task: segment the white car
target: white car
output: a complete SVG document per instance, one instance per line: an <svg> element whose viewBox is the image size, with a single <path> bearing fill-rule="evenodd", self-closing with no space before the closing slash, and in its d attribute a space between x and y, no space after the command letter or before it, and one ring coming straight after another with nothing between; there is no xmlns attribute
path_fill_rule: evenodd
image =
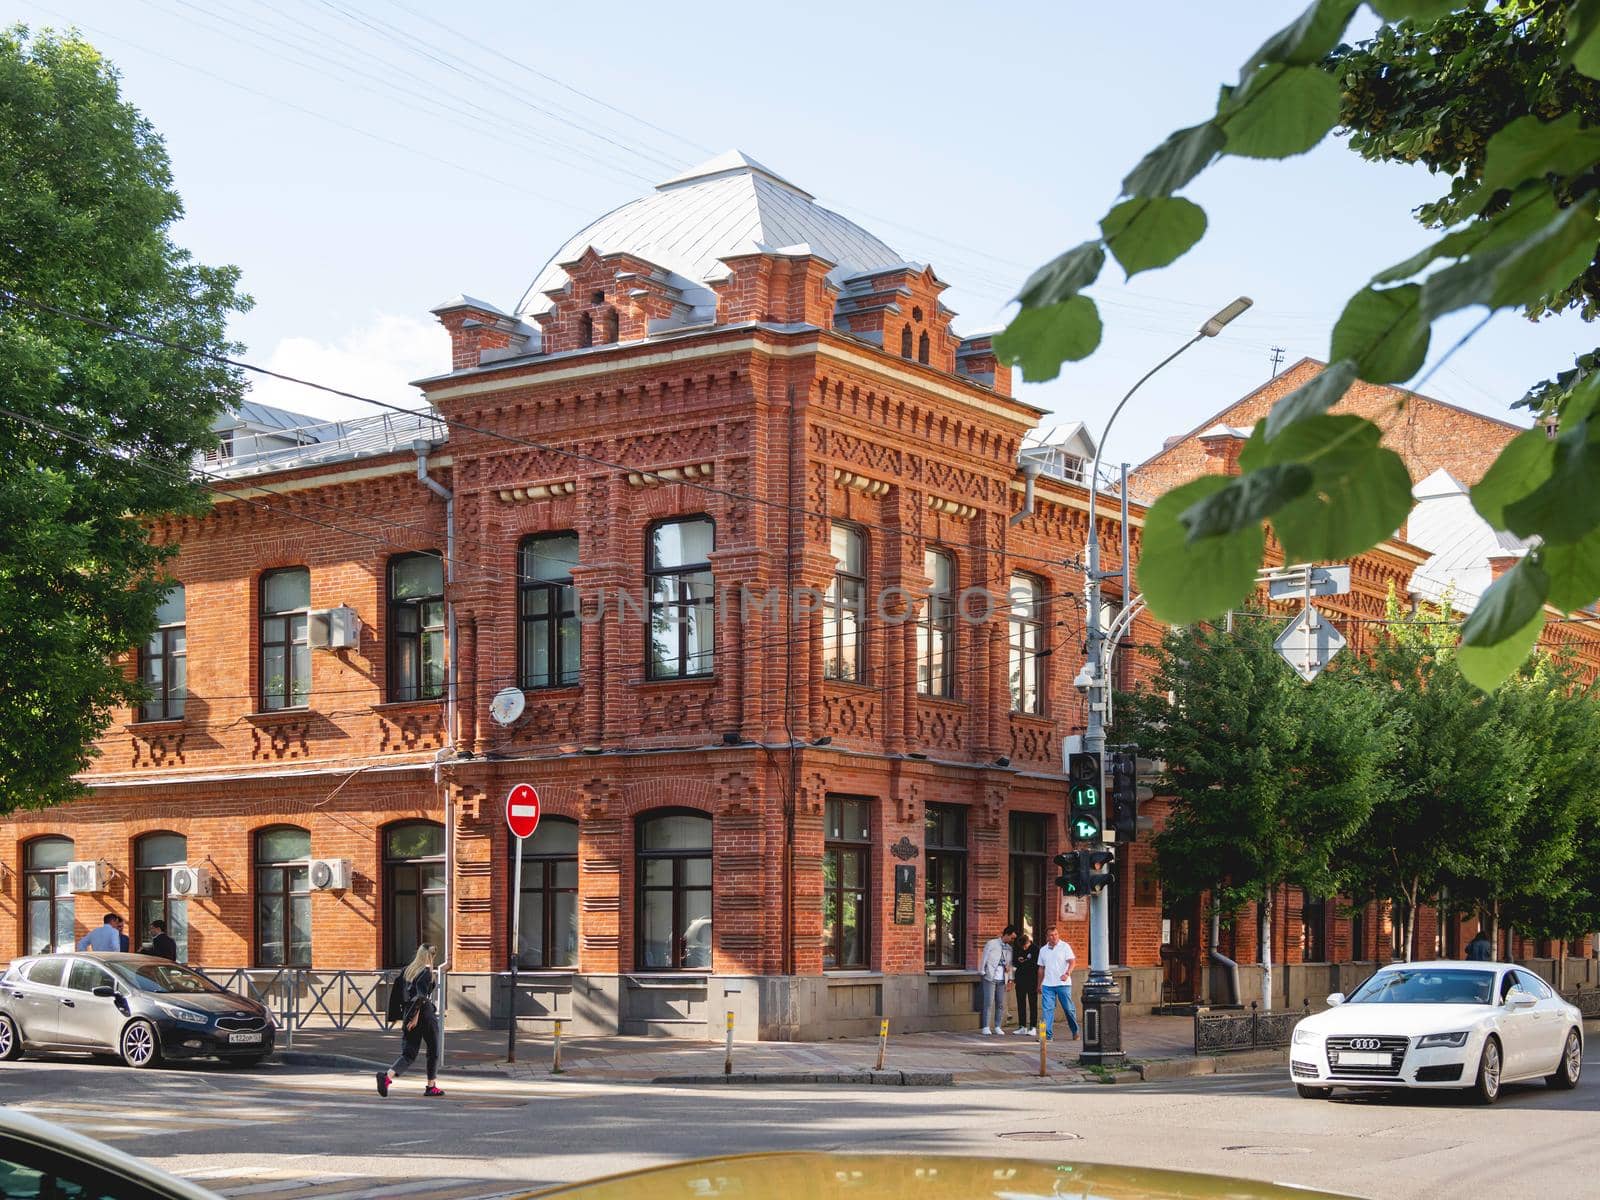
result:
<svg viewBox="0 0 1600 1200"><path fill-rule="evenodd" d="M1543 1078L1551 1087L1569 1089L1577 1085L1583 1058L1582 1014L1533 973L1507 963L1435 961L1393 964L1380 969L1347 998L1338 992L1328 997L1329 1009L1299 1021L1292 1033L1290 1075L1302 1098L1328 1098L1334 1087L1365 1089L1413 1088L1469 1089L1480 1103L1493 1104L1505 1083Z"/></svg>

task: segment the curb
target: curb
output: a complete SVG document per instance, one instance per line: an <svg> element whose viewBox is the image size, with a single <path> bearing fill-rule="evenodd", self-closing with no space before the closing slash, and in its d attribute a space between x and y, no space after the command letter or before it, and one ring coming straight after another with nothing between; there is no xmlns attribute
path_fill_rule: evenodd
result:
<svg viewBox="0 0 1600 1200"><path fill-rule="evenodd" d="M945 1071L862 1071L858 1072L745 1072L730 1074L706 1074L655 1077L651 1082L660 1085L717 1085L728 1084L761 1085L828 1084L939 1087L954 1086L954 1073Z"/></svg>
<svg viewBox="0 0 1600 1200"><path fill-rule="evenodd" d="M374 1071L385 1069L389 1064L352 1056L332 1053L307 1051L281 1050L274 1053L272 1060L286 1066L315 1067L324 1067L353 1070Z"/></svg>
<svg viewBox="0 0 1600 1200"><path fill-rule="evenodd" d="M1287 1061L1287 1049L1243 1052L1222 1056L1161 1060L1144 1063L1133 1068L1144 1081L1153 1081L1227 1073L1231 1070L1249 1069L1285 1065Z"/></svg>

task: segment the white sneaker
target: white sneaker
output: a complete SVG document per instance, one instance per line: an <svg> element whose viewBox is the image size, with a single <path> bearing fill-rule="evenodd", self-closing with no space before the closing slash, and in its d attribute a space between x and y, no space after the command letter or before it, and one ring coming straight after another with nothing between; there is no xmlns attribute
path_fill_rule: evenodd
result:
<svg viewBox="0 0 1600 1200"><path fill-rule="evenodd" d="M980 1030L980 1033L984 1036L990 1036L993 1031L989 1028L985 1027Z"/></svg>
<svg viewBox="0 0 1600 1200"><path fill-rule="evenodd" d="M1031 1036L1035 1032L1025 1027L1019 1027L1014 1031L1016 1036Z"/></svg>

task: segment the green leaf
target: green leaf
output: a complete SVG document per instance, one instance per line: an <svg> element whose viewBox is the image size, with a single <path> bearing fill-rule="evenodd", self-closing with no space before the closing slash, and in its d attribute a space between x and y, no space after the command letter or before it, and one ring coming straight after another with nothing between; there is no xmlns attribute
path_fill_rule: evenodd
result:
<svg viewBox="0 0 1600 1200"><path fill-rule="evenodd" d="M1492 691L1513 674L1527 658L1537 641L1544 624L1544 614L1541 610L1512 635L1497 643L1471 646L1463 644L1457 650L1457 664L1463 676L1475 686L1486 692Z"/></svg>
<svg viewBox="0 0 1600 1200"><path fill-rule="evenodd" d="M1563 432L1555 441L1553 470L1547 479L1525 496L1506 504L1503 514L1509 531L1523 537L1539 536L1548 544L1572 543L1581 540L1600 524L1600 420L1589 419Z"/></svg>
<svg viewBox="0 0 1600 1200"><path fill-rule="evenodd" d="M1532 304L1567 287L1586 270L1595 257L1600 228L1595 219L1596 205L1591 201L1564 209L1554 219L1521 240L1481 250L1432 276L1423 284L1422 310L1431 319L1478 303L1493 308Z"/></svg>
<svg viewBox="0 0 1600 1200"><path fill-rule="evenodd" d="M1545 544L1540 550L1541 562L1550 581L1548 602L1564 612L1573 612L1587 607L1600 597L1600 528L1579 541L1563 545Z"/></svg>
<svg viewBox="0 0 1600 1200"><path fill-rule="evenodd" d="M994 341L996 353L1005 362L1021 365L1025 381L1036 382L1057 378L1062 362L1080 360L1091 354L1101 341L1102 325L1096 306L1089 297L1077 295L1061 303L1042 308L1023 309Z"/></svg>
<svg viewBox="0 0 1600 1200"><path fill-rule="evenodd" d="M1468 211L1479 211L1497 192L1551 174L1566 176L1587 170L1600 158L1600 128L1580 129L1579 113L1573 112L1555 121L1545 122L1530 114L1513 121L1491 137L1487 144L1480 186L1465 203Z"/></svg>
<svg viewBox="0 0 1600 1200"><path fill-rule="evenodd" d="M1474 221L1464 228L1454 231L1406 260L1374 276L1372 283L1390 283L1409 278L1436 260L1442 258L1457 258L1476 252L1511 244L1535 233L1557 217L1559 210L1555 198L1543 184L1531 184L1519 189L1506 209L1491 219Z"/></svg>
<svg viewBox="0 0 1600 1200"><path fill-rule="evenodd" d="M1577 70L1588 77L1600 79L1600 0L1580 0L1568 10L1566 29L1567 44L1563 58Z"/></svg>
<svg viewBox="0 0 1600 1200"><path fill-rule="evenodd" d="M1412 20L1419 23L1431 22L1461 6L1461 0L1370 0L1372 8L1386 21Z"/></svg>
<svg viewBox="0 0 1600 1200"><path fill-rule="evenodd" d="M1229 534L1189 541L1188 532L1180 518L1191 506L1228 486L1228 477L1206 475L1165 494L1147 511L1136 577L1154 617L1169 624L1186 624L1214 617L1244 599L1255 586L1255 576L1265 550L1265 533L1259 524Z"/></svg>
<svg viewBox="0 0 1600 1200"><path fill-rule="evenodd" d="M1316 376L1278 401L1266 417L1265 436L1269 441L1286 427L1300 420L1323 413L1338 402L1358 376L1356 365L1352 360L1341 360L1329 366Z"/></svg>
<svg viewBox="0 0 1600 1200"><path fill-rule="evenodd" d="M1040 308L1064 301L1094 282L1102 269L1105 259L1105 250L1097 239L1082 244L1065 252L1032 273L1019 292L1018 301L1026 308Z"/></svg>
<svg viewBox="0 0 1600 1200"><path fill-rule="evenodd" d="M1112 253L1130 278L1139 272L1168 265L1190 249L1204 234L1207 224L1205 212L1191 201L1176 197L1138 197L1122 202L1112 209L1101 222L1101 230Z"/></svg>
<svg viewBox="0 0 1600 1200"><path fill-rule="evenodd" d="M1318 144L1339 120L1341 94L1339 84L1331 75L1314 66L1286 66L1271 64L1260 67L1247 83L1231 93L1219 110L1218 121L1226 131L1226 154L1255 158L1283 158L1306 152Z"/></svg>
<svg viewBox="0 0 1600 1200"><path fill-rule="evenodd" d="M1202 538L1231 533L1258 523L1307 490L1313 482L1313 471L1299 463L1287 463L1268 466L1231 479L1226 487L1199 501L1179 515L1187 530L1190 544Z"/></svg>
<svg viewBox="0 0 1600 1200"><path fill-rule="evenodd" d="M1293 23L1280 30L1265 42L1244 65L1241 71L1241 84L1247 81L1256 68L1266 63L1280 63L1288 65L1305 65L1320 62L1340 41L1360 0L1315 0Z"/></svg>
<svg viewBox="0 0 1600 1200"><path fill-rule="evenodd" d="M1487 646L1496 644L1514 636L1534 618L1540 616L1549 591L1549 579L1542 567L1530 557L1525 557L1493 583L1484 593L1462 628L1462 646Z"/></svg>
<svg viewBox="0 0 1600 1200"><path fill-rule="evenodd" d="M1354 360L1361 378L1372 383L1396 383L1411 378L1424 363L1429 342L1430 329L1419 308L1423 287L1413 284L1387 289L1367 288L1352 297L1333 330L1331 356L1335 361L1348 358Z"/></svg>
<svg viewBox="0 0 1600 1200"><path fill-rule="evenodd" d="M1555 445L1541 426L1520 434L1508 443L1481 479L1470 491L1474 509L1496 530L1508 529L1505 506L1526 496L1548 480L1554 470Z"/></svg>
<svg viewBox="0 0 1600 1200"><path fill-rule="evenodd" d="M1591 371L1571 385L1565 398L1559 402L1559 420L1562 425L1569 428L1586 419L1600 406L1600 371Z"/></svg>
<svg viewBox="0 0 1600 1200"><path fill-rule="evenodd" d="M1209 165L1224 148L1227 138L1215 122L1209 122L1173 132L1160 146L1149 152L1123 181L1122 190L1125 195L1140 197L1168 196L1182 188Z"/></svg>

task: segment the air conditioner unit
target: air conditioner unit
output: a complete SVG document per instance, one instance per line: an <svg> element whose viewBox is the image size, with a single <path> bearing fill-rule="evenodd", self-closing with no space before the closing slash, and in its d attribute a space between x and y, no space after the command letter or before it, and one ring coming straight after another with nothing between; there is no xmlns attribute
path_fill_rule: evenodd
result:
<svg viewBox="0 0 1600 1200"><path fill-rule="evenodd" d="M170 879L169 894L171 898L186 899L209 896L211 892L211 879L209 871L204 867L178 865L170 868Z"/></svg>
<svg viewBox="0 0 1600 1200"><path fill-rule="evenodd" d="M308 626L308 641L312 648L333 650L358 648L362 624L359 617L353 608L342 605L337 608L310 610Z"/></svg>
<svg viewBox="0 0 1600 1200"><path fill-rule="evenodd" d="M75 894L92 894L105 892L110 875L110 864L104 860L69 861L66 868L68 891Z"/></svg>
<svg viewBox="0 0 1600 1200"><path fill-rule="evenodd" d="M353 872L351 859L313 859L310 864L309 874L310 888L314 890L342 891L350 889Z"/></svg>

